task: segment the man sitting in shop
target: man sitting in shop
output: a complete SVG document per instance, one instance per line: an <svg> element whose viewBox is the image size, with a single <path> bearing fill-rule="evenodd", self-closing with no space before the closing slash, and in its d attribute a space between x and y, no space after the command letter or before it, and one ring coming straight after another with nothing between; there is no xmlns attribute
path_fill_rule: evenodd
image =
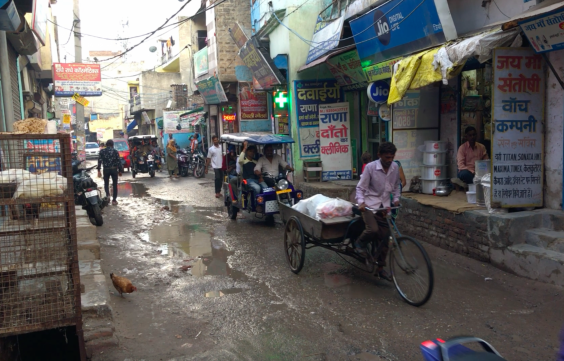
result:
<svg viewBox="0 0 564 361"><path fill-rule="evenodd" d="M465 131L466 142L460 146L457 156L458 174L458 178L454 178L452 182L465 188L467 188L467 184L473 184L473 180L475 175L475 161L489 159L485 146L477 142L477 130L472 126L468 126Z"/></svg>

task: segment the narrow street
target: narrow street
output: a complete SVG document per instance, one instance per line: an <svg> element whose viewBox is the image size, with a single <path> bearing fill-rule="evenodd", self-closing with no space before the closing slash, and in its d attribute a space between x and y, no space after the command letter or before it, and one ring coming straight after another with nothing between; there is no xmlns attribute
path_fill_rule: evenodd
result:
<svg viewBox="0 0 564 361"><path fill-rule="evenodd" d="M493 344L507 360L554 360L558 344L558 336L563 322L561 309L562 289L511 275L485 264L424 244L433 262L435 274L434 293L429 303L417 309L402 301L392 284L359 273L333 253L320 249L307 250L305 267L298 276L289 271L283 251L283 226L279 222L273 227L249 214L240 215L237 221L229 220L221 201L214 199L212 180L191 177L172 180L159 173L153 180L144 173L133 180L127 172L119 185L119 206L106 208L104 226L98 229L103 270L111 287L110 272L130 278L139 291L121 298L110 288L111 303L119 346L93 356L94 360L420 360L419 343L428 339L467 335L482 337Z"/></svg>

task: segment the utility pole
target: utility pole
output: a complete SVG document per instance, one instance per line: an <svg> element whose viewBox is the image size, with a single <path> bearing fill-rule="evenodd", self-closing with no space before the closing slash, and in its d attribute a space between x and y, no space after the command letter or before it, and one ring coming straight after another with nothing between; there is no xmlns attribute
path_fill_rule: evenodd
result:
<svg viewBox="0 0 564 361"><path fill-rule="evenodd" d="M77 139L77 151L79 160L86 160L85 145L85 135L84 112L84 106L76 102L76 121L75 132ZM81 28L79 14L79 0L73 0L73 17L74 29L75 57L75 63L82 63L82 58L81 35L80 36ZM80 164L85 166L84 164Z"/></svg>

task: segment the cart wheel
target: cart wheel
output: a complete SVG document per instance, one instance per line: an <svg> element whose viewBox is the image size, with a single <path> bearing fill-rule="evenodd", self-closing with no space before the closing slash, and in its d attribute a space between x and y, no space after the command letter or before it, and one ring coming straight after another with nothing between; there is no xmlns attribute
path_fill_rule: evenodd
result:
<svg viewBox="0 0 564 361"><path fill-rule="evenodd" d="M434 283L434 278L432 266L430 259L422 245L416 240L410 237L403 236L396 239L399 247L394 249L390 256L390 262L392 277L396 288L402 298L411 305L416 306L420 306L426 303L430 298L432 294Z"/></svg>
<svg viewBox="0 0 564 361"><path fill-rule="evenodd" d="M284 243L286 258L289 263L292 273L298 274L303 267L305 259L305 239L302 226L297 217L291 217L286 224L284 238Z"/></svg>

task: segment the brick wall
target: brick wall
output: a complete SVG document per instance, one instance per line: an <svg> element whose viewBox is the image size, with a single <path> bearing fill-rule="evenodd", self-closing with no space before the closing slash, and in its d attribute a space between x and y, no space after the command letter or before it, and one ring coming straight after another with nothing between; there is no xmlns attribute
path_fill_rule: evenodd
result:
<svg viewBox="0 0 564 361"><path fill-rule="evenodd" d="M237 21L245 28L250 28L251 17L250 12L251 6L250 1L230 0L215 8L215 20L217 51L218 69L221 81L229 81L236 82L235 70L235 66L244 65L238 54L239 49L231 37L229 32L229 28L233 28Z"/></svg>
<svg viewBox="0 0 564 361"><path fill-rule="evenodd" d="M398 219L398 229L403 233L438 247L486 262L490 261L489 251L491 243L488 233L488 220L486 215L479 216L474 212L465 212L459 215L449 211L420 204L414 200L402 198L402 204L403 208Z"/></svg>
<svg viewBox="0 0 564 361"><path fill-rule="evenodd" d="M498 250L504 250L509 246L526 242L526 231L535 228L546 227L547 221L543 210L515 212L502 214L490 214L485 210L468 211L458 214L442 209L437 209L430 206L422 205L414 200L402 197L401 201L402 209L398 224L400 232L444 249L486 262L492 262L491 254Z"/></svg>

